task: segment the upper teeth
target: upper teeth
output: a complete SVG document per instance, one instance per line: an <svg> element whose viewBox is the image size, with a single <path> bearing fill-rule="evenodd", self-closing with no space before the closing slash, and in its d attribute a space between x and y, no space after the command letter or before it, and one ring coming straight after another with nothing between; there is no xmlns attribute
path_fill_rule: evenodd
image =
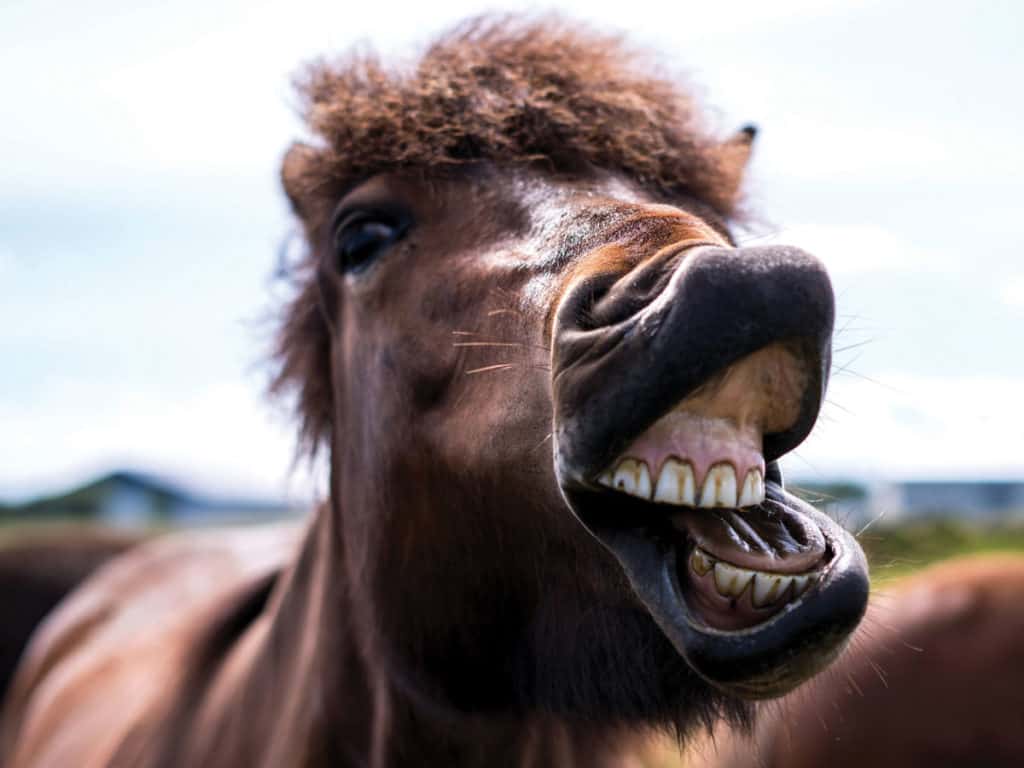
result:
<svg viewBox="0 0 1024 768"><path fill-rule="evenodd" d="M614 469L605 472L597 479L601 484L644 499L671 504L709 508L718 507L732 508L754 506L764 501L765 497L764 479L759 469L750 469L739 488L735 467L726 462L715 464L707 472L700 488L691 464L671 457L664 462L656 483L652 483L650 470L644 461L631 458L623 458Z"/></svg>

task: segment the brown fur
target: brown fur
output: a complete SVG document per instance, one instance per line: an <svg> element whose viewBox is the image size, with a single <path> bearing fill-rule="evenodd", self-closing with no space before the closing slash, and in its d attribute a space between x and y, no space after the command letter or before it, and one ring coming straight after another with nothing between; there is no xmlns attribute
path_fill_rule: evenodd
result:
<svg viewBox="0 0 1024 768"><path fill-rule="evenodd" d="M50 531L23 533L0 546L0 593L3 597L3 619L0 623L0 699L1 703L17 663L33 632L48 613L73 589L79 585L97 568L141 541L141 536L101 530L60 528Z"/></svg>
<svg viewBox="0 0 1024 768"><path fill-rule="evenodd" d="M695 98L676 82L653 73L653 67L620 40L553 17L530 22L501 18L476 20L461 25L432 45L414 66L405 70L386 67L370 54L352 55L337 62L318 61L299 82L304 114L317 143L294 145L281 168L284 187L312 242L317 242L334 203L352 186L379 172L428 167L433 175L481 161L507 166L534 166L554 174L572 174L589 165L619 173L666 199L684 197L704 202L723 221L737 214L739 176L749 154L750 135L722 143L703 125ZM272 388L277 392L298 391L301 431L307 448L313 450L329 437L332 405L327 373L328 329L319 306L320 294L307 265L300 269L301 292L287 311L276 355L279 368Z"/></svg>

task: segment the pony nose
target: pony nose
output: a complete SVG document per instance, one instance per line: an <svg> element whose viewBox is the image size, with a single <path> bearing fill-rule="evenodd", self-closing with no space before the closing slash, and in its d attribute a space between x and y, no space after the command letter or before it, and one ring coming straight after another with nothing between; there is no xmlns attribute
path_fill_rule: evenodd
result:
<svg viewBox="0 0 1024 768"><path fill-rule="evenodd" d="M795 447L807 436L818 415L831 363L831 339L834 320L834 297L828 274L819 259L797 248L785 246L730 247L696 246L672 257L649 260L611 282L607 276L581 280L565 294L555 317L552 355L556 411L565 438L563 459L581 469L612 460L617 451L681 401L754 352L780 343L798 358L806 374L794 421L784 428L763 434L763 458L769 462Z"/></svg>

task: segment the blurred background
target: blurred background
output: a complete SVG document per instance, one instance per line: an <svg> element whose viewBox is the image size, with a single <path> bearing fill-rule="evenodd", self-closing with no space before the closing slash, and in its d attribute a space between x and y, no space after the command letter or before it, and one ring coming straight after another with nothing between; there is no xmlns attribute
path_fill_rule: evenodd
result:
<svg viewBox="0 0 1024 768"><path fill-rule="evenodd" d="M0 355L0 518L6 525L88 520L139 528L301 514L324 488L322 468L294 464L293 430L286 409L265 401L266 352L285 287L272 279L276 262L294 227L276 179L286 146L302 134L289 79L304 61L367 42L388 55L411 55L435 33L490 6L465 0L424 3L260 2L7 0L0 7ZM1024 6L1011 0L964 3L813 0L600 3L566 0L553 7L607 29L621 30L696 87L723 134L751 121L760 127L748 188L758 222L741 236L795 243L819 255L832 270L840 311L835 374L821 425L786 465L790 479L859 531L879 567L908 568L962 549L1024 548L1024 356L1020 339L1024 321L1024 148L1021 144Z"/></svg>

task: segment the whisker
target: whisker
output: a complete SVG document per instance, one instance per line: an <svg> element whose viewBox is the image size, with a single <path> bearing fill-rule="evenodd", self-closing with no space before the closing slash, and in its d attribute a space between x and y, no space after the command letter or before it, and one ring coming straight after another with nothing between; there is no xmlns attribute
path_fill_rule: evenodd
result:
<svg viewBox="0 0 1024 768"><path fill-rule="evenodd" d="M864 525L860 530L855 533L855 538L858 538L865 532L873 525L880 520L884 518L886 514L886 510L883 510Z"/></svg>
<svg viewBox="0 0 1024 768"><path fill-rule="evenodd" d="M833 348L833 353L840 353L859 348L869 344L873 343L877 340L873 337L838 348Z"/></svg>
<svg viewBox="0 0 1024 768"><path fill-rule="evenodd" d="M533 344L526 342L517 342L498 339L477 339L479 340L454 342L452 346L461 347L471 347L475 346L482 347L488 346L505 347L520 347L532 349L548 353L549 349L542 345ZM480 335L475 333L453 331L453 335L468 336L475 336Z"/></svg>
<svg viewBox="0 0 1024 768"><path fill-rule="evenodd" d="M885 688L888 688L889 686L885 673L881 666L871 659L867 659L869 664L875 672L879 679L882 683Z"/></svg>
<svg viewBox="0 0 1024 768"><path fill-rule="evenodd" d="M854 677L851 673L846 673L846 677L850 684L860 697L864 698L864 694L863 691L857 683Z"/></svg>
<svg viewBox="0 0 1024 768"><path fill-rule="evenodd" d="M470 342L457 342L452 344L453 347L522 347L526 345L518 342L501 342L479 341L474 341Z"/></svg>
<svg viewBox="0 0 1024 768"><path fill-rule="evenodd" d="M847 365L836 373L845 373L856 377L871 383L889 390L897 394L904 395L909 394L897 388L853 370Z"/></svg>
<svg viewBox="0 0 1024 768"><path fill-rule="evenodd" d="M851 366L857 363L862 358L862 353L859 353L850 360L840 365L833 364L832 373L835 376L840 375L850 370Z"/></svg>
<svg viewBox="0 0 1024 768"><path fill-rule="evenodd" d="M505 370L516 367L516 364L512 363L504 363L502 364L496 364L473 369L465 371L465 375L470 375L500 370Z"/></svg>
<svg viewBox="0 0 1024 768"><path fill-rule="evenodd" d="M804 456L800 453L794 450L791 455L795 458L799 459L802 462L810 469L817 474L820 475L822 474L817 466L810 461Z"/></svg>
<svg viewBox="0 0 1024 768"><path fill-rule="evenodd" d="M833 400L826 398L825 402L834 407L844 412L849 415L854 416L855 414L847 408L841 405L837 402Z"/></svg>

